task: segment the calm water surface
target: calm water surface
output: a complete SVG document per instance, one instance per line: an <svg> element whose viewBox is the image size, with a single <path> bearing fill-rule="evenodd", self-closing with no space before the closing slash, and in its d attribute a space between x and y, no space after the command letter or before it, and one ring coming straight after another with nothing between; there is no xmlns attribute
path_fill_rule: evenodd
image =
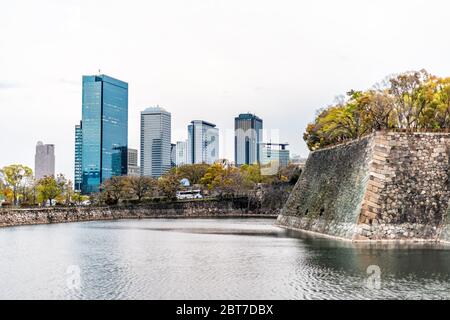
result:
<svg viewBox="0 0 450 320"><path fill-rule="evenodd" d="M421 299L450 299L450 247L435 245L358 245L307 236L273 226L274 219L185 219L172 220L150 219L29 226L0 229L0 298L5 299L322 299L375 299L384 298ZM377 265L381 270L380 282L371 282L366 268Z"/></svg>

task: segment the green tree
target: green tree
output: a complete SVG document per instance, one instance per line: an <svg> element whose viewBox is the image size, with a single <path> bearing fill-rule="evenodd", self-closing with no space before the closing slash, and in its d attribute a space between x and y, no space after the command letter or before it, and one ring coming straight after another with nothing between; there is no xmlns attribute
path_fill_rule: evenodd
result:
<svg viewBox="0 0 450 320"><path fill-rule="evenodd" d="M245 164L241 166L240 166L239 170L243 177L243 181L248 185L252 185L263 182L263 179L261 173L261 168L258 164L253 164L249 165Z"/></svg>
<svg viewBox="0 0 450 320"><path fill-rule="evenodd" d="M38 198L44 203L48 201L51 206L54 200L59 196L61 195L63 191L60 184L59 184L53 176L47 176L37 181L38 182L37 187L38 194Z"/></svg>
<svg viewBox="0 0 450 320"><path fill-rule="evenodd" d="M78 192L74 192L72 196L72 200L73 200L75 204L79 206L84 201L89 200L89 196L82 195L82 194Z"/></svg>
<svg viewBox="0 0 450 320"><path fill-rule="evenodd" d="M307 125L303 138L309 149L313 150L352 139L356 139L376 130L405 130L409 132L421 130L432 131L437 131L450 128L450 79L436 77L423 70L402 73L389 79L386 86L366 91L357 91L351 90L347 95L347 99L335 105L320 110L313 122Z"/></svg>
<svg viewBox="0 0 450 320"><path fill-rule="evenodd" d="M430 75L424 70L420 71L414 71L406 72L394 77L390 81L391 85L389 91L393 98L394 109L397 117L397 127L410 131L418 128L419 124L419 119L427 104L420 98L420 89L423 83L429 79Z"/></svg>
<svg viewBox="0 0 450 320"><path fill-rule="evenodd" d="M14 164L7 166L3 167L0 171L0 176L1 174L3 180L7 187L11 188L13 195L13 199L14 205L18 205L18 197L20 189L28 179L32 177L32 169L26 166L18 164Z"/></svg>

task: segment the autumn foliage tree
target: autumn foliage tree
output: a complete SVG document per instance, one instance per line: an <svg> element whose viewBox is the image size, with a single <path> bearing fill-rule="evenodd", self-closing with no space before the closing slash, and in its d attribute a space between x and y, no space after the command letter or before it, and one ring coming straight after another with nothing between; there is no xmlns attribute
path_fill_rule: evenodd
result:
<svg viewBox="0 0 450 320"><path fill-rule="evenodd" d="M358 138L377 130L401 130L409 132L420 131L441 131L450 129L450 78L441 78L431 75L424 70L403 73L390 78L385 86L364 91L348 91L346 101L328 107L319 111L314 121L308 125L303 137L311 151L319 148Z"/></svg>
<svg viewBox="0 0 450 320"><path fill-rule="evenodd" d="M32 169L26 166L18 164L15 164L3 167L0 171L0 175L6 188L11 188L13 196L13 201L14 205L18 205L18 197L20 189L25 185L32 176Z"/></svg>

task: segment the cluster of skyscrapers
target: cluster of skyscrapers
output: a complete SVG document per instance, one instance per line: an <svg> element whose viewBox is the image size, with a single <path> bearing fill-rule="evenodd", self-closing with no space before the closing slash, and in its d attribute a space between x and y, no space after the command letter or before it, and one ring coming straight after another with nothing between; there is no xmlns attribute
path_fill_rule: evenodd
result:
<svg viewBox="0 0 450 320"><path fill-rule="evenodd" d="M99 191L102 183L113 176L128 175L138 175L158 178L173 167L188 164L204 163L211 164L219 160L219 130L215 124L202 120L193 120L187 127L187 140L171 143L171 113L158 106L145 109L140 116L140 166L138 166L138 150L128 148L128 83L104 75L82 76L82 120L75 127L75 175L74 182L75 190L87 194ZM268 164L275 160L282 166L289 162L289 151L285 148L287 144L262 143L263 120L255 115L247 113L235 117L235 164L239 166L245 164Z"/></svg>

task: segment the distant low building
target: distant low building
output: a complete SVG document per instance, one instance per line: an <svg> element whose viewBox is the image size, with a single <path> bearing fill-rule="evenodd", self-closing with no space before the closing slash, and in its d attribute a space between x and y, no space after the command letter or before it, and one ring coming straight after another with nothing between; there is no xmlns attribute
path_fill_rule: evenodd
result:
<svg viewBox="0 0 450 320"><path fill-rule="evenodd" d="M40 141L36 144L35 165L35 179L37 180L41 179L46 176L55 176L55 156L54 149L55 149L53 144L44 144Z"/></svg>
<svg viewBox="0 0 450 320"><path fill-rule="evenodd" d="M285 148L289 145L286 143L260 143L260 156L261 166L270 166L274 170L278 170L285 167L289 164L289 151Z"/></svg>
<svg viewBox="0 0 450 320"><path fill-rule="evenodd" d="M307 158L303 158L302 156L298 155L293 155L290 160L290 163L299 166L300 168L304 168L307 160Z"/></svg>
<svg viewBox="0 0 450 320"><path fill-rule="evenodd" d="M140 174L140 168L138 165L138 151L139 150L135 149L128 148L127 171L127 175L130 176L139 176Z"/></svg>

